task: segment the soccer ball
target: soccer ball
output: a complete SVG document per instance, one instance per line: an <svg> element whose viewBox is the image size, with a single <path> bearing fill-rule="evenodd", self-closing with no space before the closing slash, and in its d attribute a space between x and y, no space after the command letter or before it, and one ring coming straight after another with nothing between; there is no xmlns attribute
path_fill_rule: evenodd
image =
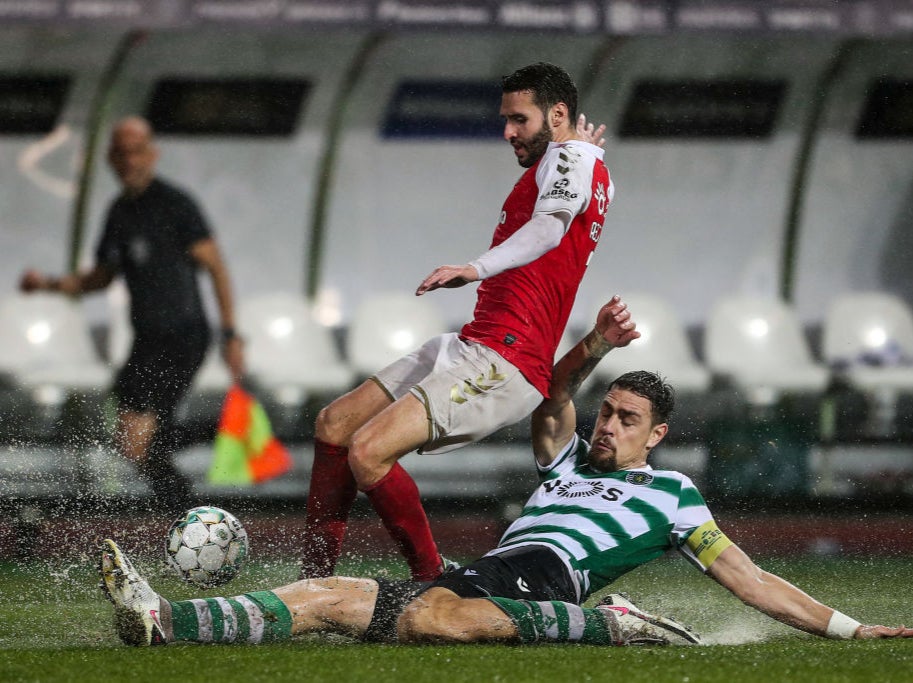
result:
<svg viewBox="0 0 913 683"><path fill-rule="evenodd" d="M248 553L248 541L247 532L237 518L225 510L215 507L203 506L190 509L172 523L167 535L166 546L166 562L184 580L203 588L211 588L228 582L238 574Z"/></svg>

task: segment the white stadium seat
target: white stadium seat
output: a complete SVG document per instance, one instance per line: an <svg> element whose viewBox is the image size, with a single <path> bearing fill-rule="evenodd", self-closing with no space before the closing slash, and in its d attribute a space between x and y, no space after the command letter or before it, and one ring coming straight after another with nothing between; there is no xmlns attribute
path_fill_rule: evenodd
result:
<svg viewBox="0 0 913 683"><path fill-rule="evenodd" d="M119 278L109 286L106 293L108 304L108 330L106 348L108 362L115 368L119 368L126 362L132 346L133 334L129 309L129 296L126 286Z"/></svg>
<svg viewBox="0 0 913 683"><path fill-rule="evenodd" d="M194 378L191 390L203 393L225 394L232 382L231 375L222 358L220 344L217 342L212 344L208 350L202 365Z"/></svg>
<svg viewBox="0 0 913 683"><path fill-rule="evenodd" d="M641 334L640 338L633 341L626 348L611 351L600 363L593 372L599 377L609 381L626 372L634 370L646 370L660 373L678 392L705 392L711 385L711 373L697 361L683 325L669 304L658 296L644 293L633 293L623 297ZM600 308L601 304L594 309L593 320Z"/></svg>
<svg viewBox="0 0 913 683"><path fill-rule="evenodd" d="M245 339L245 358L248 375L261 387L271 392L283 403L299 403L312 394L338 393L349 389L354 379L354 373L342 359L336 345L331 329L316 322L311 313L311 308L302 295L281 292L261 295L241 300L238 309L238 331Z"/></svg>
<svg viewBox="0 0 913 683"><path fill-rule="evenodd" d="M864 391L888 390L913 391L913 313L899 297L881 292L847 293L835 298L828 309L823 327L822 354L825 361L839 368L841 375L854 387Z"/></svg>
<svg viewBox="0 0 913 683"><path fill-rule="evenodd" d="M773 404L783 393L821 393L829 385L830 373L827 368L813 359L796 312L787 303L779 299L755 296L728 296L718 301L710 313L705 330L705 361L711 371L732 381L746 396L751 403L762 405Z"/></svg>
<svg viewBox="0 0 913 683"><path fill-rule="evenodd" d="M834 371L847 385L864 394L870 408L865 431L872 436L889 436L894 432L899 395L913 393L913 313L901 298L891 294L882 292L855 292L837 296L830 305L824 321L822 339L822 357L833 367Z"/></svg>
<svg viewBox="0 0 913 683"><path fill-rule="evenodd" d="M111 372L98 356L91 335L88 323L79 302L57 294L36 293L28 295L20 294L9 297L0 304L0 370L16 383L30 389L45 387L62 390L103 390L111 380Z"/></svg>
<svg viewBox="0 0 913 683"><path fill-rule="evenodd" d="M418 297L408 292L381 292L364 298L355 310L348 332L346 347L347 358L354 371L361 376L371 375L395 360L419 347L427 340L447 331L446 324L434 304L426 297Z"/></svg>

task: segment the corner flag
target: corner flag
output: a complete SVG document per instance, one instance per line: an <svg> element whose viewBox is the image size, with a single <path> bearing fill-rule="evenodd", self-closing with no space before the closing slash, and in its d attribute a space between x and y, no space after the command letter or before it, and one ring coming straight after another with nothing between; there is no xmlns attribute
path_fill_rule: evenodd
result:
<svg viewBox="0 0 913 683"><path fill-rule="evenodd" d="M263 482L286 473L292 467L292 460L287 450L274 435L268 418L261 404L248 392L234 384L226 394L214 444L213 459L208 472L208 483L219 485L249 485Z"/></svg>

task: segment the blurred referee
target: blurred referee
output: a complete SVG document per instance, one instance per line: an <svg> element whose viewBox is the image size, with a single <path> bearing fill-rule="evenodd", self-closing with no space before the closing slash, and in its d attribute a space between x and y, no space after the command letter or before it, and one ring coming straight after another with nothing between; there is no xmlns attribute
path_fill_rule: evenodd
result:
<svg viewBox="0 0 913 683"><path fill-rule="evenodd" d="M88 270L58 277L27 269L19 285L24 292L47 291L78 295L106 288L118 274L123 276L130 294L134 343L125 365L119 370L112 389L118 403L115 437L117 450L137 467L152 487L155 508L175 513L191 504L191 484L173 467L167 436L175 409L204 359L211 337L196 276L200 267L209 274L218 304L223 358L236 381L244 371L242 342L235 332L234 305L228 272L210 228L196 202L183 191L156 176L155 169L159 154L150 124L140 117L129 117L117 122L112 132L108 154L109 163L123 190L110 206L96 253L96 264Z"/></svg>

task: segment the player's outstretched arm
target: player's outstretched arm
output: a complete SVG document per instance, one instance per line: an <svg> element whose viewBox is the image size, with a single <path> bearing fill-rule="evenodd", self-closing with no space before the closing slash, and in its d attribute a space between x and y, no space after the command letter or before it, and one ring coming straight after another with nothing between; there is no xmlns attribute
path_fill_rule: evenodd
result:
<svg viewBox="0 0 913 683"><path fill-rule="evenodd" d="M820 636L835 639L863 639L905 637L913 637L913 629L865 625L819 602L792 584L778 576L762 570L736 545L731 545L724 550L709 568L708 574L748 605L787 625Z"/></svg>
<svg viewBox="0 0 913 683"><path fill-rule="evenodd" d="M543 466L548 465L567 443L576 427L576 414L572 399L582 383L606 354L612 349L626 346L640 335L625 303L616 295L599 310L593 329L554 365L549 391L550 398L543 401L531 416L533 450L538 462Z"/></svg>
<svg viewBox="0 0 913 683"><path fill-rule="evenodd" d="M416 296L441 287L454 288L482 279L490 278L502 272L528 264L557 246L561 241L571 217L564 211L553 214L536 214L508 238L466 265L447 265L438 267L417 287Z"/></svg>
<svg viewBox="0 0 913 683"><path fill-rule="evenodd" d="M114 275L112 271L100 265L96 265L92 269L79 273L68 274L60 277L49 276L32 269L26 270L21 276L19 286L20 290L27 293L41 291L58 292L69 295L83 294L105 288L112 282Z"/></svg>
<svg viewBox="0 0 913 683"><path fill-rule="evenodd" d="M479 276L475 268L467 264L462 265L444 265L437 268L423 280L415 292L416 296L441 288L457 288L478 280Z"/></svg>

